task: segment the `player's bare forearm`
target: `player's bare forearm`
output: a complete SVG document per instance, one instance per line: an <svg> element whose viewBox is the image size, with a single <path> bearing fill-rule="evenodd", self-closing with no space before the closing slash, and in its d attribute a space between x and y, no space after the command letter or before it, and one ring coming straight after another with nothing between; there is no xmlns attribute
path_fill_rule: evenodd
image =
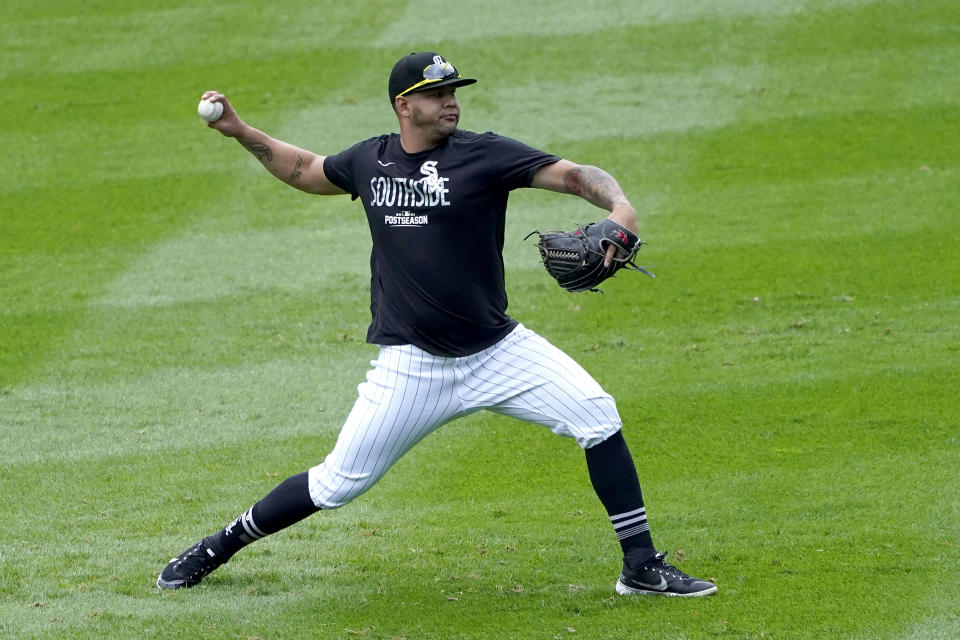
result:
<svg viewBox="0 0 960 640"><path fill-rule="evenodd" d="M611 211L615 205L629 205L629 202L616 180L607 172L599 168L587 165L576 165L568 169L564 177L564 182L568 192L581 197L598 207Z"/></svg>
<svg viewBox="0 0 960 640"><path fill-rule="evenodd" d="M208 123L209 127L218 131L224 136L234 138L256 158L260 161L271 174L289 185L308 193L329 195L346 193L326 179L323 169L324 157L275 139L264 133L246 124L240 117L226 96L221 92L209 90L202 95L202 100L221 103L223 109L220 117Z"/></svg>
<svg viewBox="0 0 960 640"><path fill-rule="evenodd" d="M245 127L233 137L253 155L273 176L293 187L314 194L340 194L344 192L327 180L322 168L324 157L282 141L275 139L264 133L251 127Z"/></svg>
<svg viewBox="0 0 960 640"><path fill-rule="evenodd" d="M607 172L600 168L588 165L579 165L567 160L561 160L538 170L533 179L531 186L579 196L596 206L610 212L610 218L636 233L637 229L636 213L617 181Z"/></svg>

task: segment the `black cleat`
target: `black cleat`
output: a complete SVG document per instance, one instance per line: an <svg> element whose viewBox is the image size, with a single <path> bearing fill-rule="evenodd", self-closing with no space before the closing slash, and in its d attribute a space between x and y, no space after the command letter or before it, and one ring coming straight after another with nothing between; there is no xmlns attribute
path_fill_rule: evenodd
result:
<svg viewBox="0 0 960 640"><path fill-rule="evenodd" d="M623 595L637 594L693 597L714 594L717 590L717 586L710 582L691 577L665 561L666 552L657 552L653 556L638 562L633 562L629 555L624 557L623 570L615 586L617 593Z"/></svg>
<svg viewBox="0 0 960 640"><path fill-rule="evenodd" d="M172 559L158 577L157 586L166 589L188 588L194 586L200 582L211 572L226 562L220 558L202 540Z"/></svg>

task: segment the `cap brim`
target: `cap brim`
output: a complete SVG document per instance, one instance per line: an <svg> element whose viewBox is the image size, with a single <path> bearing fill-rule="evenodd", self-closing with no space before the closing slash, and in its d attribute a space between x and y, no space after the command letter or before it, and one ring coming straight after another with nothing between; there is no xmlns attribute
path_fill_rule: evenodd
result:
<svg viewBox="0 0 960 640"><path fill-rule="evenodd" d="M437 82L429 83L409 92L406 94L428 91L439 87L450 86L456 87L469 85L477 82L477 79L467 78L450 78L452 79L442 80Z"/></svg>

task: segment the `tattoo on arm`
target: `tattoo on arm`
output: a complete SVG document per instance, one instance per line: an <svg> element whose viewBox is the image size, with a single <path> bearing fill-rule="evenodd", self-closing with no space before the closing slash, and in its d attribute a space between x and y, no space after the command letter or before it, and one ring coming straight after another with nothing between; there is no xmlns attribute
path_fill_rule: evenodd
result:
<svg viewBox="0 0 960 640"><path fill-rule="evenodd" d="M295 166L290 176L290 181L298 181L302 174L302 170L300 168L303 162L303 157L299 154L297 154L297 161Z"/></svg>
<svg viewBox="0 0 960 640"><path fill-rule="evenodd" d="M273 160L273 154L271 148L265 144L257 142L242 142L243 146L249 150L257 159L263 161L265 158L268 162Z"/></svg>
<svg viewBox="0 0 960 640"><path fill-rule="evenodd" d="M616 204L630 204L616 180L607 172L596 167L585 165L580 165L569 170L565 177L565 184L570 193L577 195L599 207L609 210Z"/></svg>

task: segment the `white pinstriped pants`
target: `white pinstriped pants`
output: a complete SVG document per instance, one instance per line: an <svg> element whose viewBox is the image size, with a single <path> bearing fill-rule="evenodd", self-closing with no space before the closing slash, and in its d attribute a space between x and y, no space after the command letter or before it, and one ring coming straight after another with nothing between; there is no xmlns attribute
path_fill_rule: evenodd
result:
<svg viewBox="0 0 960 640"><path fill-rule="evenodd" d="M581 447L588 448L606 440L622 427L614 399L575 361L534 332L520 325L497 344L467 357L436 357L412 345L383 346L364 382L358 386L359 396L339 435L335 448L320 465L312 467L308 472L309 492L315 505L326 510L342 506L372 487L409 449L434 430L453 419L484 409L545 426L556 434L575 438Z"/></svg>

